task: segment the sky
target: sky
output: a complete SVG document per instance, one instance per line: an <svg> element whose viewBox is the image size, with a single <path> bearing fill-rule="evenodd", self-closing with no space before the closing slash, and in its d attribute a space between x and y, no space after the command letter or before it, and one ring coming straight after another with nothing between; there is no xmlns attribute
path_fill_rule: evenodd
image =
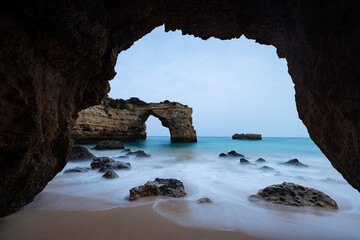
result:
<svg viewBox="0 0 360 240"><path fill-rule="evenodd" d="M118 57L115 69L117 73L114 79L110 81L111 89L108 95L113 98L127 99L131 97L137 97L147 102L160 102L165 100L176 101L189 106L193 108L193 123L198 136L231 136L235 133L259 133L266 137L308 137L307 130L299 118L296 110L294 85L288 72L286 59L278 59L275 47L271 46L261 45L252 40L246 39L243 35L240 39L222 40L212 38L205 40L189 35L182 35L181 31L165 32L164 27L160 26L139 40L129 49L120 53ZM169 130L162 126L159 120L150 116L146 123L148 136L169 136Z"/></svg>

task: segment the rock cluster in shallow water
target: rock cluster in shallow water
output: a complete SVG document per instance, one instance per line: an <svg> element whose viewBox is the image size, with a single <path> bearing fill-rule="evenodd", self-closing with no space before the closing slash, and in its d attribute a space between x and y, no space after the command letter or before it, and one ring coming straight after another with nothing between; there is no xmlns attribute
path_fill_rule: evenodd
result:
<svg viewBox="0 0 360 240"><path fill-rule="evenodd" d="M257 195L251 195L248 199L254 201L262 199L269 202L286 205L297 206L302 206L319 207L331 209L338 209L337 202L324 193L315 189L306 187L292 183L284 182L282 184L272 185L258 191Z"/></svg>
<svg viewBox="0 0 360 240"><path fill-rule="evenodd" d="M95 157L91 163L91 168L94 169L99 169L105 167L108 169L130 169L131 167L130 163L129 162L119 161L115 161L115 160L108 157L97 157L96 159Z"/></svg>

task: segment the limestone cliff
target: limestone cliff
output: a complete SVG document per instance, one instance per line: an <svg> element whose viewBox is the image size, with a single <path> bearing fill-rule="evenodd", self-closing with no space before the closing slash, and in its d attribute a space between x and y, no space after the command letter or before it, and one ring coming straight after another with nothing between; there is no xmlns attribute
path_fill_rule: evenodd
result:
<svg viewBox="0 0 360 240"><path fill-rule="evenodd" d="M343 1L339 0L317 1L279 0L269 1L235 0L220 1L214 0L174 0L170 1L154 0L126 0L122 1L102 0L78 1L13 0L2 2L0 10L0 198L0 216L8 214L30 202L65 165L72 145L70 138L71 130L80 110L100 103L109 90L108 80L115 76L114 68L118 54L127 49L136 41L157 27L164 24L166 32L179 29L184 33L207 39L213 37L224 39L238 38L243 35L260 43L275 46L279 57L287 59L289 73L295 85L297 110L311 137L334 166L354 188L360 190L360 60L360 1Z"/></svg>
<svg viewBox="0 0 360 240"><path fill-rule="evenodd" d="M169 128L172 142L197 142L196 132L192 124L192 109L186 105L175 102L166 101L159 103L146 103L136 98L132 98L128 100L105 98L100 105L94 106L81 111L72 132L72 137L76 142L83 143L94 143L100 140L110 139L114 140L129 141L146 138L146 127L145 123L149 116L152 115L160 120L163 126Z"/></svg>

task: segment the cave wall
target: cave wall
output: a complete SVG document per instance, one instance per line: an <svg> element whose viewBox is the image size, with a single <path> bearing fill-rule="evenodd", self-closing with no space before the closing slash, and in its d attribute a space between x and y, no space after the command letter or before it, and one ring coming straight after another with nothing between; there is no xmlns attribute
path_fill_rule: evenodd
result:
<svg viewBox="0 0 360 240"><path fill-rule="evenodd" d="M360 142L359 112L360 85L359 81L360 1L315 1L277 0L271 1L249 0L226 0L222 1L202 0L197 1L183 0L165 1L161 0L115 1L108 0L70 1L29 0L25 1L12 0L3 2L0 11L0 115L1 119L0 130L0 216L9 214L32 200L45 186L66 164L66 157L71 147L70 132L80 110L100 103L109 90L108 80L113 78L117 55L156 27L165 24L165 31L180 29L185 34L191 34L206 39L213 36L222 39L238 38L243 35L260 43L275 46L279 57L287 59L289 72L295 85L297 110L311 137L335 167L354 188L360 190Z"/></svg>
<svg viewBox="0 0 360 240"><path fill-rule="evenodd" d="M147 103L142 101L137 98L132 98L128 100L116 99L107 98L103 99L100 105L93 106L79 112L79 116L77 119L71 135L76 143L96 143L101 140L109 140L132 141L140 139L146 139L146 125L145 123L150 115L154 116L160 120L163 126L169 129L172 142L197 142L196 133L192 123L192 108L179 103L166 101L158 103Z"/></svg>

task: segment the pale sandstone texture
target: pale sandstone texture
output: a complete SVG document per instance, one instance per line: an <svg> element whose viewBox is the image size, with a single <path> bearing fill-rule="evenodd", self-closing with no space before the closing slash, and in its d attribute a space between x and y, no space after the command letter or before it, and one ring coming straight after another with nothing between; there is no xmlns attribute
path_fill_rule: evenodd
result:
<svg viewBox="0 0 360 240"><path fill-rule="evenodd" d="M311 137L332 164L354 188L360 190L360 60L360 1L342 1L338 0L318 1L279 0L269 1L237 0L218 1L214 0L174 0L170 1L154 0L131 0L117 1L109 0L71 1L59 0L55 1L35 0L23 1L2 1L0 12L0 203L0 217L8 214L30 202L65 165L72 146L70 135L79 111L100 103L109 90L108 80L114 77L116 60L119 53L127 49L136 41L159 26L164 25L166 31L181 30L183 34L190 34L205 39L212 37L223 39L239 38L243 35L260 43L274 46L279 57L287 60L288 71L295 86L297 110Z"/></svg>
<svg viewBox="0 0 360 240"><path fill-rule="evenodd" d="M105 98L100 105L94 106L81 111L75 125L72 134L72 138L79 143L93 143L102 140L109 139L113 140L130 141L146 138L146 127L145 123L149 116L151 115L159 119L164 127L169 128L172 143L173 142L197 142L196 133L192 123L192 108L179 103L166 101L159 103L146 103L136 98L132 98L128 100Z"/></svg>

